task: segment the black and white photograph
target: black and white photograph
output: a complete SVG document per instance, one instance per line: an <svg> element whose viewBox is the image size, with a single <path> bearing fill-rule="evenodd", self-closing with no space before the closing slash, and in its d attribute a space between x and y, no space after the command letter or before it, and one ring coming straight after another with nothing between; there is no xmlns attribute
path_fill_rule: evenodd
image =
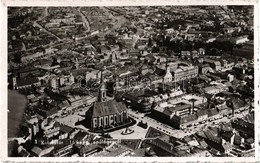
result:
<svg viewBox="0 0 260 163"><path fill-rule="evenodd" d="M254 36L254 5L163 5L151 6L147 5L136 6L7 6L7 77L8 83L7 100L7 133L8 157L129 157L162 157L255 157L255 131L255 119L254 58L255 48L254 39L259 39Z"/></svg>

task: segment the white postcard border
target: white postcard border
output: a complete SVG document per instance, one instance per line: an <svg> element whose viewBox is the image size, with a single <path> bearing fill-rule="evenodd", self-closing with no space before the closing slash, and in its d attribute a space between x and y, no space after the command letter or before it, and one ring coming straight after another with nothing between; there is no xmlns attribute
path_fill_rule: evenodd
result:
<svg viewBox="0 0 260 163"><path fill-rule="evenodd" d="M0 29L0 37L2 41L0 48L0 62L1 66L0 77L1 75L0 84L0 117L1 121L0 130L0 138L1 142L0 147L0 161L23 162L192 162L253 162L260 161L259 134L260 115L259 108L260 87L259 86L260 76L258 75L259 71L259 10L260 6L257 0L193 0L129 0L3 0L1 4L0 13L2 19ZM162 157L158 158L140 157L120 157L116 158L108 157L92 157L80 158L65 157L55 158L51 157L27 158L19 158L7 157L7 86L7 17L7 7L14 6L138 6L140 5L147 5L151 6L164 5L254 5L254 43L255 89L255 147L255 157L251 158L240 158L212 157L208 158L202 157L177 157Z"/></svg>

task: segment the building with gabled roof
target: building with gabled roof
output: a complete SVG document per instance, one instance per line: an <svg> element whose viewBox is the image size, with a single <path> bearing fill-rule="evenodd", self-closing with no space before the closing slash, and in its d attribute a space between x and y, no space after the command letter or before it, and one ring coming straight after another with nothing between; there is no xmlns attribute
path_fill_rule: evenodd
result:
<svg viewBox="0 0 260 163"><path fill-rule="evenodd" d="M109 100L111 101L99 102L95 103L89 110L86 114L87 119L89 119L90 117L91 123L91 129L93 130L105 128L109 128L117 126L119 124L123 123L128 122L127 108L126 107L123 102L118 102L114 100Z"/></svg>
<svg viewBox="0 0 260 163"><path fill-rule="evenodd" d="M99 130L111 128L115 128L115 127L123 124L129 122L127 111L127 109L124 103L122 102L117 102L116 100L112 100L106 101L106 90L104 82L103 76L101 73L101 86L99 92L98 102L95 102L91 108L86 112L86 120L89 125L90 123L90 129L94 131Z"/></svg>
<svg viewBox="0 0 260 163"><path fill-rule="evenodd" d="M41 84L41 83L38 78L34 77L30 78L22 78L18 79L15 77L13 77L13 89L22 89L32 87L33 85L36 86L40 86Z"/></svg>
<svg viewBox="0 0 260 163"><path fill-rule="evenodd" d="M37 146L34 146L32 149L32 155L35 156L40 157L46 155L51 152L54 148L54 146L49 146L41 147L41 148Z"/></svg>

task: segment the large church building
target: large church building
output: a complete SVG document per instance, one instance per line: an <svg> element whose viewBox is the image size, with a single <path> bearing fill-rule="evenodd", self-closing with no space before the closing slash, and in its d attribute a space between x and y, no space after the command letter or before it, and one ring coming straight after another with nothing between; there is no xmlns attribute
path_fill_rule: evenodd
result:
<svg viewBox="0 0 260 163"><path fill-rule="evenodd" d="M89 125L91 130L94 131L105 129L114 128L122 125L129 122L128 113L127 114L127 109L124 103L120 102L118 102L115 100L111 100L107 101L106 98L106 90L104 81L102 72L101 75L101 86L99 92L98 102L94 103L92 107L86 112L86 123L91 124Z"/></svg>

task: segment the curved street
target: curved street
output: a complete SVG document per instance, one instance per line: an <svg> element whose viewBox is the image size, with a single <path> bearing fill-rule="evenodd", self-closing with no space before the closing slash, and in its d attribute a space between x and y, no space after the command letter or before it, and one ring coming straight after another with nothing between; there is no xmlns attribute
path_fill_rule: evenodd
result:
<svg viewBox="0 0 260 163"><path fill-rule="evenodd" d="M81 11L81 7L79 7L78 10L77 10L82 19L83 23L84 28L85 26L86 32L88 32L90 31L90 27L89 22L86 17L85 17Z"/></svg>

